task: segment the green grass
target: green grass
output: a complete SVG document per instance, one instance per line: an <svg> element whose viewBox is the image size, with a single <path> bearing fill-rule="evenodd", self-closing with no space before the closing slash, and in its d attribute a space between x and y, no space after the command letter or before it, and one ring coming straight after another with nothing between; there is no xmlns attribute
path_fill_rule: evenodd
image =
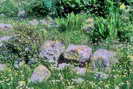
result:
<svg viewBox="0 0 133 89"><path fill-rule="evenodd" d="M126 21L121 18L122 14L118 14L109 15L107 18L98 17L93 15L84 14L80 14L76 15L74 13L70 13L66 18L57 18L55 19L57 23L60 26L57 28L52 28L46 29L44 25L40 25L29 27L28 28L26 24L34 18L32 17L25 19L20 20L19 18L4 17L0 17L0 23L12 24L17 29L14 29L10 32L0 31L0 37L7 35L21 34L20 35L19 40L21 40L21 42L15 42L17 41L12 42L13 44L19 52L20 55L13 54L13 56L10 55L12 54L7 54L6 56L0 55L0 62L5 63L9 66L8 67L5 71L1 72L0 73L0 89L133 89L133 83L132 85L133 79L133 67L131 63L132 59L127 56L133 56L133 46L131 38L133 38L133 28L132 23L133 23L131 19L126 20ZM95 50L99 48L104 48L112 50L117 51L119 55L120 63L115 65L114 66L112 70L109 74L111 75L110 77L104 80L99 79L95 79L94 76L95 72L93 71L89 68L89 64L88 63L86 67L87 69L87 73L83 76L75 74L76 73L71 70L71 68L65 69L61 71L54 69L50 68L52 64L50 64L46 62L42 62L38 57L38 53L34 51L39 49L40 45L46 40L57 40L62 41L64 42L66 47L70 44L83 44L87 45ZM29 79L35 67L40 64L43 64L47 66L50 70L52 74L52 75L48 80L41 83L35 84L29 82ZM38 62L35 64L29 65L25 64L18 69L15 69L13 66L14 61L19 58L23 58L25 55L29 58L32 56L38 58ZM82 29L86 19L90 16L94 18L96 29L88 33L85 33ZM74 78L80 78L78 77L84 78L85 81L79 84L76 83L71 80ZM32 50L28 53L22 50L29 46L32 47L34 50ZM11 57L7 60L4 60L7 56ZM36 40L34 44L33 45L33 40ZM54 80L59 80L55 83ZM114 14L114 10L111 9ZM28 40L29 36L31 40ZM35 37L40 40L35 39ZM40 18L35 18L38 19L42 19Z"/></svg>

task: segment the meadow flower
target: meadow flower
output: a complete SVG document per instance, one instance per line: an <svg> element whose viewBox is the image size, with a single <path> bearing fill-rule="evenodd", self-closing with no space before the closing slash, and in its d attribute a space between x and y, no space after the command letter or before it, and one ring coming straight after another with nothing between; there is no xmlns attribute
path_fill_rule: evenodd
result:
<svg viewBox="0 0 133 89"><path fill-rule="evenodd" d="M20 81L18 82L19 86L25 86L26 85L26 81Z"/></svg>
<svg viewBox="0 0 133 89"><path fill-rule="evenodd" d="M124 3L123 2L120 6L120 9L125 9L126 7Z"/></svg>

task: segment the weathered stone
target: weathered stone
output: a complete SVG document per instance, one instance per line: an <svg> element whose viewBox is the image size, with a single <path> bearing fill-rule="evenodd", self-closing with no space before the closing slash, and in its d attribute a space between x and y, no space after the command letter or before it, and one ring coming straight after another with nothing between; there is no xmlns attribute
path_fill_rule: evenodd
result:
<svg viewBox="0 0 133 89"><path fill-rule="evenodd" d="M45 79L45 81L51 76L51 72L47 69L48 68L42 65L39 65L39 66L35 68L34 72L33 72L31 77L30 80L31 82L35 83L39 83L44 81Z"/></svg>
<svg viewBox="0 0 133 89"><path fill-rule="evenodd" d="M105 49L99 49L92 55L91 60L94 68L97 69L98 68L99 69L103 69L104 71L104 68L108 67L108 68L112 66L114 64L118 62L118 59L116 57L116 53L112 51L109 51Z"/></svg>
<svg viewBox="0 0 133 89"><path fill-rule="evenodd" d="M61 42L57 41L53 41L49 40L47 41L42 45L41 49L40 56L46 59L50 62L54 62L57 63L60 56L64 51L65 49L65 45Z"/></svg>
<svg viewBox="0 0 133 89"><path fill-rule="evenodd" d="M0 30L9 30L13 29L13 26L10 24L6 24L0 23Z"/></svg>
<svg viewBox="0 0 133 89"><path fill-rule="evenodd" d="M4 71L7 67L6 64L0 64L0 71Z"/></svg>
<svg viewBox="0 0 133 89"><path fill-rule="evenodd" d="M89 61L90 57L92 54L92 49L87 46L83 45L75 45L71 44L71 46L70 44L66 50L63 55L65 59L75 61L79 61L77 62L83 63L87 61Z"/></svg>

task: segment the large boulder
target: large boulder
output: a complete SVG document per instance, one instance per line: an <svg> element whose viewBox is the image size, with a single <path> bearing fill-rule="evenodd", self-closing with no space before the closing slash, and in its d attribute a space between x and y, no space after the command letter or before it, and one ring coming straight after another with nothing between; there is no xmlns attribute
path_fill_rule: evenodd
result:
<svg viewBox="0 0 133 89"><path fill-rule="evenodd" d="M85 63L87 60L88 62L92 54L92 49L85 45L75 45L71 44L71 46L70 44L66 50L63 55L64 59L71 61L76 61L80 63Z"/></svg>
<svg viewBox="0 0 133 89"><path fill-rule="evenodd" d="M105 70L105 68L109 68L114 64L118 62L118 60L116 56L117 56L116 53L116 52L111 51L104 49L98 49L97 51L96 49L96 53L95 51L91 58L92 64L94 69L100 69Z"/></svg>
<svg viewBox="0 0 133 89"><path fill-rule="evenodd" d="M0 23L0 30L9 30L13 29L13 26L10 24L6 24Z"/></svg>
<svg viewBox="0 0 133 89"><path fill-rule="evenodd" d="M62 42L49 40L47 41L42 45L40 55L42 57L45 59L46 59L50 62L52 62L57 63L60 56L64 51L65 50L65 46Z"/></svg>
<svg viewBox="0 0 133 89"><path fill-rule="evenodd" d="M42 65L39 65L39 66L35 68L34 72L33 72L31 77L30 80L32 83L39 83L44 81L45 80L46 81L51 75L51 73L48 69L48 68Z"/></svg>

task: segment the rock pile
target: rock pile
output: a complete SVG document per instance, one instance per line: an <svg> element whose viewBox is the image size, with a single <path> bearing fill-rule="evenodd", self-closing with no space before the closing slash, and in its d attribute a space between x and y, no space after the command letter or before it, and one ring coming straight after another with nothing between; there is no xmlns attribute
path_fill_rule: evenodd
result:
<svg viewBox="0 0 133 89"><path fill-rule="evenodd" d="M105 68L111 68L114 63L115 65L118 61L116 56L117 56L115 52L107 50L108 49L100 49L96 50L93 54L92 52L92 48L89 47L85 45L78 45L70 44L66 50L65 49L65 45L61 42L57 41L53 41L49 40L47 41L42 45L40 53L40 56L45 59L49 61L47 62L52 62L58 64L59 69L62 69L70 65L68 64L71 62L79 63L79 65L82 64L84 64L88 62L91 63L94 70L97 69L101 68L101 69L105 70ZM63 62L60 62L61 61ZM77 69L78 71L78 68ZM80 69L79 70L80 72Z"/></svg>

